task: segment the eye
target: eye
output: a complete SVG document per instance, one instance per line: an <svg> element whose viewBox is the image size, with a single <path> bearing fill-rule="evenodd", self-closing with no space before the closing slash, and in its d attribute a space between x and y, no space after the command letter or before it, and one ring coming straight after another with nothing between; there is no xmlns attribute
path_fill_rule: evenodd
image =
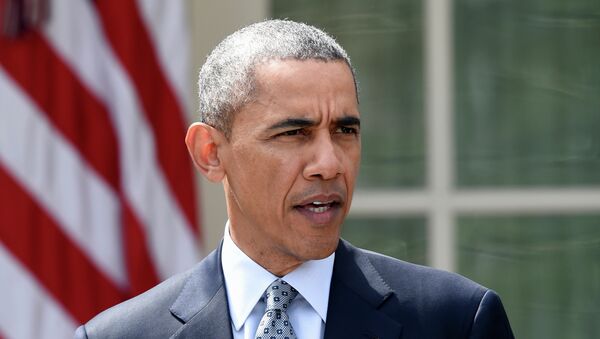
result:
<svg viewBox="0 0 600 339"><path fill-rule="evenodd" d="M276 135L276 137L287 136L294 136L303 135L301 136L307 135L308 132L304 129L292 129L294 130L290 130L282 132Z"/></svg>
<svg viewBox="0 0 600 339"><path fill-rule="evenodd" d="M358 129L354 127L342 126L338 126L335 131L336 133L347 134L358 134Z"/></svg>

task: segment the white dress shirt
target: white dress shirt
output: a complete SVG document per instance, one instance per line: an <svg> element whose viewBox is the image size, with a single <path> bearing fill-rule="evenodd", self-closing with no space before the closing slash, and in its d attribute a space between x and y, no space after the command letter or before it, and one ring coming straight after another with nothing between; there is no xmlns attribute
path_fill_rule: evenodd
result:
<svg viewBox="0 0 600 339"><path fill-rule="evenodd" d="M229 222L228 220L225 230L222 252L222 264L227 294L229 310L232 321L232 330L234 339L253 339L260 320L264 313L266 305L262 297L267 287L278 277L269 272L251 259L234 243L229 233ZM282 278L300 292L290 305L287 312L298 339L312 339L323 338L327 313L330 284L332 275L335 252L328 257L320 260L307 261Z"/></svg>

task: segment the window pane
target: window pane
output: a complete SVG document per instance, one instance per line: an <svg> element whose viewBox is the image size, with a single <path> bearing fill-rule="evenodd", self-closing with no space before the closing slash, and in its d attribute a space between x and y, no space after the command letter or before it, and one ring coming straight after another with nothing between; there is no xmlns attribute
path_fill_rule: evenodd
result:
<svg viewBox="0 0 600 339"><path fill-rule="evenodd" d="M405 0L368 1L360 0L312 0L308 1L272 1L273 17L286 18L309 23L324 29L336 37L349 54L358 76L362 125L363 157L359 187L421 187L424 182L424 144L422 90L422 17L421 0Z"/></svg>
<svg viewBox="0 0 600 339"><path fill-rule="evenodd" d="M459 272L499 292L503 300L517 338L564 339L600 338L600 215L582 215L576 216L521 217L465 217L459 219L458 240Z"/></svg>
<svg viewBox="0 0 600 339"><path fill-rule="evenodd" d="M342 233L342 237L350 242L355 246L374 251L403 260L421 264L426 264L426 237L425 218L419 217L410 217L395 219L373 218L356 218L352 217L347 219L344 224Z"/></svg>
<svg viewBox="0 0 600 339"><path fill-rule="evenodd" d="M600 0L491 1L455 0L455 36L456 98L455 102L458 185L463 186L505 186L516 185L539 186L558 186L600 184L600 42Z"/></svg>

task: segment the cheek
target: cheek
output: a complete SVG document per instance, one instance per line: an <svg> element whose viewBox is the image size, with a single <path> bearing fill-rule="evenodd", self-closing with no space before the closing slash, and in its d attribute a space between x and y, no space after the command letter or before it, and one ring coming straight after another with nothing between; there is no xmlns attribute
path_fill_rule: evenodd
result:
<svg viewBox="0 0 600 339"><path fill-rule="evenodd" d="M279 198L284 198L291 189L298 176L301 167L296 157L276 156L278 157L271 157L260 165L261 167L262 175L267 183L267 191L270 191Z"/></svg>
<svg viewBox="0 0 600 339"><path fill-rule="evenodd" d="M301 167L296 157L293 157L268 150L259 151L255 148L249 147L239 148L237 153L236 162L238 164L236 173L234 173L235 177L239 178L238 183L245 187L245 195L259 204L268 204L272 207L284 200L294 183L298 174L298 168Z"/></svg>
<svg viewBox="0 0 600 339"><path fill-rule="evenodd" d="M361 151L360 147L355 147L344 152L346 162L345 167L349 175L347 179L353 182L355 181L359 171L361 155Z"/></svg>

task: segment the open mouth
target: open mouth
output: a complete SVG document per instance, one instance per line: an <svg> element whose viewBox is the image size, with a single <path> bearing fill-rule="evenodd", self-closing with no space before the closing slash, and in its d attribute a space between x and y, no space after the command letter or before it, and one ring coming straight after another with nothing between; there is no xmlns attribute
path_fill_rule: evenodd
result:
<svg viewBox="0 0 600 339"><path fill-rule="evenodd" d="M296 208L318 214L327 212L328 211L334 208L336 208L340 206L340 202L335 200L330 200L328 201L313 201L309 203L295 206Z"/></svg>

